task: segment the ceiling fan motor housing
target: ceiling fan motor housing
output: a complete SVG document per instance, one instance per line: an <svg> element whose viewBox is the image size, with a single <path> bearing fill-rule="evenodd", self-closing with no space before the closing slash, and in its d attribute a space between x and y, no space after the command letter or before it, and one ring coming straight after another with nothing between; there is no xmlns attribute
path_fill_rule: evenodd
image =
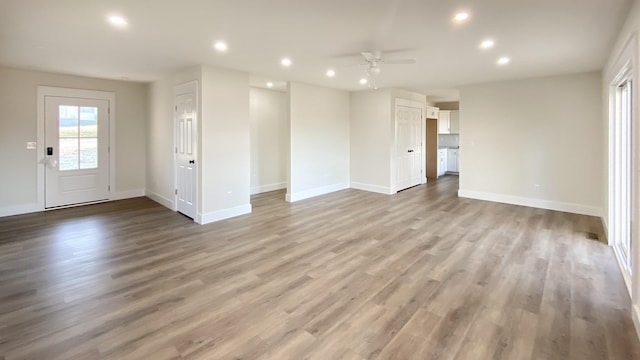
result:
<svg viewBox="0 0 640 360"><path fill-rule="evenodd" d="M376 64L378 63L371 63L367 71L369 76L378 76L381 72L381 68Z"/></svg>

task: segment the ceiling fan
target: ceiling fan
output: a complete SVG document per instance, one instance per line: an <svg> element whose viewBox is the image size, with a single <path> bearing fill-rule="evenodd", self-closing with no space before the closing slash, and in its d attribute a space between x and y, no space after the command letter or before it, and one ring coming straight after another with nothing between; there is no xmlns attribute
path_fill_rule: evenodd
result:
<svg viewBox="0 0 640 360"><path fill-rule="evenodd" d="M367 52L361 52L361 54L364 58L366 62L361 65L367 65L367 75L372 78L377 77L381 72L380 64L413 64L417 63L415 59L395 59L387 60L383 59L381 51L369 51Z"/></svg>

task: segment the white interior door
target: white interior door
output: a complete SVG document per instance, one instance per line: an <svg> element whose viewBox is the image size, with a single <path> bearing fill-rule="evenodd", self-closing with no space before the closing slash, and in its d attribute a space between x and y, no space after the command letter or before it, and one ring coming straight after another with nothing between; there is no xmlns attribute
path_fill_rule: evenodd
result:
<svg viewBox="0 0 640 360"><path fill-rule="evenodd" d="M45 96L45 208L49 208L105 200L109 198L109 101L105 100L49 96Z"/></svg>
<svg viewBox="0 0 640 360"><path fill-rule="evenodd" d="M422 175L422 122L422 109L403 106L396 106L396 148L397 160L396 164L397 168L397 191L404 189L420 184Z"/></svg>
<svg viewBox="0 0 640 360"><path fill-rule="evenodd" d="M197 108L195 88L187 87L186 92L182 93L176 92L175 121L176 143L176 175L177 181L176 192L177 210L183 214L194 219L196 215L196 204L197 188L196 147L197 131L196 120Z"/></svg>

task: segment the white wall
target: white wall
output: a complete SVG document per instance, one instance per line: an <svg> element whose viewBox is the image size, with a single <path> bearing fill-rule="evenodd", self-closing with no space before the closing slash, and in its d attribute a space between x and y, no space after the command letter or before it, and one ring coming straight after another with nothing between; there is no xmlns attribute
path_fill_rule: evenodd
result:
<svg viewBox="0 0 640 360"><path fill-rule="evenodd" d="M290 135L290 175L287 194L287 201L294 201L335 191L349 187L349 127L350 103L349 92L298 83L290 83L289 87Z"/></svg>
<svg viewBox="0 0 640 360"><path fill-rule="evenodd" d="M259 88L250 88L251 151L251 194L282 189L287 187L288 132L287 128L289 123L287 107L288 103L287 94L283 92Z"/></svg>
<svg viewBox="0 0 640 360"><path fill-rule="evenodd" d="M203 66L201 82L201 107L199 149L200 190L198 222L206 223L251 212L250 197L250 133L249 74L231 70Z"/></svg>
<svg viewBox="0 0 640 360"><path fill-rule="evenodd" d="M174 89L176 85L196 80L198 84L198 139L196 159L198 175L197 208L196 222L207 223L251 212L249 196L250 152L249 75L241 72L204 66L198 66L181 70L153 83L150 92L149 145L147 149L150 158L148 167L147 196L170 208L174 208L174 191L175 187L173 110L174 100Z"/></svg>
<svg viewBox="0 0 640 360"><path fill-rule="evenodd" d="M115 147L112 152L115 157L115 184L111 184L114 190L113 197L118 198L133 196L140 196L144 195L146 161L145 156L146 136L147 100L148 85L140 83L126 82L48 73L0 67L0 106L3 110L0 116L0 150L6 170L0 177L0 216L43 210L37 206L37 170L39 157L35 150L26 150L26 141L36 141L37 133L37 86L48 86L115 92Z"/></svg>
<svg viewBox="0 0 640 360"><path fill-rule="evenodd" d="M608 176L609 166L608 156L609 150L609 86L621 67L623 61L631 60L633 68L634 98L635 111L633 111L632 128L636 130L632 133L634 150L632 162L633 172L632 190L640 189L640 153L636 150L640 142L640 118L637 110L640 103L640 95L635 84L640 84L640 73L638 37L640 32L640 1L635 0L633 4L625 23L620 32L603 73L602 94L602 100L605 104L601 119L602 149L604 155L601 176L603 184L601 191L603 206L605 214L603 220L606 225L608 220L609 186ZM631 261L633 269L629 280L633 307L633 318L637 334L640 334L640 245L640 229L637 221L634 221L632 229ZM632 212L636 219L640 211L639 199L636 195L632 201ZM630 49L631 54L625 54L626 49Z"/></svg>
<svg viewBox="0 0 640 360"><path fill-rule="evenodd" d="M350 121L350 179L352 188L388 194L394 193L391 187L390 167L391 163L391 154L389 140L389 136L394 130L390 121L392 114L391 96L389 90L368 90L368 91L351 92Z"/></svg>
<svg viewBox="0 0 640 360"><path fill-rule="evenodd" d="M200 161L201 180L206 187L199 192L199 212L202 220L207 221L249 210L249 96L248 75L227 70L194 67L163 77L151 85L0 68L0 103L5 109L0 124L0 147L8 164L13 170L11 176L0 177L0 216L17 213L11 209L32 208L37 200L36 174L37 160L35 151L25 149L26 142L36 140L36 90L38 85L68 87L116 92L116 138L115 161L116 183L112 184L117 194L143 195L145 191L148 196L168 207L173 208L174 175L173 152L173 91L175 85L193 80L205 81L206 87L200 92L199 101L206 100L204 116L201 122Z"/></svg>
<svg viewBox="0 0 640 360"><path fill-rule="evenodd" d="M601 170L603 165L601 116L602 112L601 91L601 74L597 72L580 74L509 81L464 87L460 92L460 196L601 216L602 207L601 194L602 182Z"/></svg>
<svg viewBox="0 0 640 360"><path fill-rule="evenodd" d="M149 116L147 128L148 129L146 179L145 195L167 207L173 209L174 205L174 153L173 106L174 102L173 89L174 84L171 77L166 77L150 84L149 95Z"/></svg>
<svg viewBox="0 0 640 360"><path fill-rule="evenodd" d="M389 90L393 98L394 104L396 99L402 99L414 102L419 103L423 106L427 106L426 95L405 90L401 89L394 88ZM395 110L394 113L395 115Z"/></svg>
<svg viewBox="0 0 640 360"><path fill-rule="evenodd" d="M176 85L196 80L200 82L201 74L200 66L187 68L165 76L150 84L148 100L149 114L147 127L148 133L147 148L146 185L145 190L146 196L171 209L175 207L174 191L175 187L174 150L174 89ZM201 101L199 88L198 103ZM202 115L199 110L198 118Z"/></svg>
<svg viewBox="0 0 640 360"><path fill-rule="evenodd" d="M386 194L394 194L396 190L396 182L397 178L396 169L395 120L396 101L408 101L410 105L425 108L427 104L425 95L398 89L382 89L380 90L370 90L351 93L351 134L350 138L351 150L351 187L358 189ZM423 130L423 144L425 134Z"/></svg>

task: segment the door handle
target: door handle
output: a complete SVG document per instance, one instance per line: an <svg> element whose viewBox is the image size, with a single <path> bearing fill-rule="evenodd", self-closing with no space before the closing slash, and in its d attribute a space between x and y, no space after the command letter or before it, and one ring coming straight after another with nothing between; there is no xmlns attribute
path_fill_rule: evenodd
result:
<svg viewBox="0 0 640 360"><path fill-rule="evenodd" d="M195 160L191 160L190 159L189 164L195 164Z"/></svg>
<svg viewBox="0 0 640 360"><path fill-rule="evenodd" d="M57 168L58 164L58 161L47 156L47 157L42 158L39 162L39 163L43 164L51 169L53 169Z"/></svg>
<svg viewBox="0 0 640 360"><path fill-rule="evenodd" d="M412 149L408 150L409 153L414 152L414 151L415 150Z"/></svg>

